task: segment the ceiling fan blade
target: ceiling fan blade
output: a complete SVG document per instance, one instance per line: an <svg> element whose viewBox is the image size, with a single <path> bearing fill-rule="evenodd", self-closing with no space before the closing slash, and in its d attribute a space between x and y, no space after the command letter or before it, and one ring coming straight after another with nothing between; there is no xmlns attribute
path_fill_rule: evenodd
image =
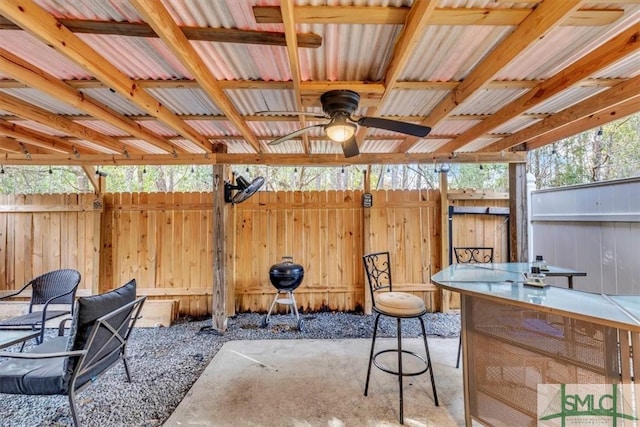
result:
<svg viewBox="0 0 640 427"><path fill-rule="evenodd" d="M349 139L342 144L342 146L345 158L349 158L352 157L359 155L359 149L357 144L355 135Z"/></svg>
<svg viewBox="0 0 640 427"><path fill-rule="evenodd" d="M292 139L309 131L314 128L319 127L324 127L324 125L313 125L311 126L305 127L293 132L283 136L268 143L266 144L269 145L277 145L288 140Z"/></svg>
<svg viewBox="0 0 640 427"><path fill-rule="evenodd" d="M307 112L301 111L259 111L255 113L255 115L264 116L304 116L320 118L328 119L329 118L326 114L322 113Z"/></svg>
<svg viewBox="0 0 640 427"><path fill-rule="evenodd" d="M373 117L362 117L357 122L360 126L378 128L406 134L418 137L426 137L431 130L431 128L427 126L417 125L412 123L404 122L381 118Z"/></svg>

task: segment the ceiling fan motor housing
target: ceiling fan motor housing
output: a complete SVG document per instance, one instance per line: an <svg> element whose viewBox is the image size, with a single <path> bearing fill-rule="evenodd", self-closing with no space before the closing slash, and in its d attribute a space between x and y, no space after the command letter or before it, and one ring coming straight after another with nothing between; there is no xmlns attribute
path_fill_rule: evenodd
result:
<svg viewBox="0 0 640 427"><path fill-rule="evenodd" d="M321 95L321 101L323 108L323 110L328 116L333 117L338 114L349 116L355 112L358 107L360 98L359 94L353 91L347 90L332 90Z"/></svg>

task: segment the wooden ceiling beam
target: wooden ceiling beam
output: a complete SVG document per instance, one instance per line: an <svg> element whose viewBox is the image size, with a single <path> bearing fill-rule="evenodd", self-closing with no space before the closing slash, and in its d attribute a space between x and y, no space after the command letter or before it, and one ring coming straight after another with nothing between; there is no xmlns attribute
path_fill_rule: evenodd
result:
<svg viewBox="0 0 640 427"><path fill-rule="evenodd" d="M5 93L0 93L0 109L4 110L68 134L87 140L116 152L120 153L126 151L130 150L116 139L96 131L59 115L54 114L46 110L21 100Z"/></svg>
<svg viewBox="0 0 640 427"><path fill-rule="evenodd" d="M584 118L591 115L597 114L604 110L612 108L619 104L633 101L640 96L640 74L634 78L628 80L613 87L588 98L549 117L482 149L483 152L494 152L508 149L515 146L523 143L557 129L567 126L573 122Z"/></svg>
<svg viewBox="0 0 640 427"><path fill-rule="evenodd" d="M422 37L425 28L435 9L438 2L437 0L418 0L413 4L407 17L401 33L394 47L393 54L386 71L384 80L385 90L381 97L378 105L371 107L367 110L367 116L374 117L378 115L378 109L388 98L392 92L392 90L405 66L415 53L415 49ZM356 138L360 146L369 131L368 127L360 126L356 134Z"/></svg>
<svg viewBox="0 0 640 427"><path fill-rule="evenodd" d="M255 136L233 104L213 76L196 51L194 47L187 39L162 3L155 0L133 0L132 4L160 37L165 44L197 80L202 89L229 119L256 152L261 152L261 147ZM211 151L210 143L198 133L198 141L207 142L199 145L207 151ZM175 116L184 126L188 126L179 117Z"/></svg>
<svg viewBox="0 0 640 427"><path fill-rule="evenodd" d="M102 120L136 137L144 140L168 153L175 151L184 151L166 140L151 132L134 121L115 111L85 94L67 85L53 76L18 57L5 49L0 48L0 71L10 75L32 88L37 89L80 110L84 111L97 119Z"/></svg>
<svg viewBox="0 0 640 427"><path fill-rule="evenodd" d="M76 35L65 27L52 15L31 0L1 0L0 5L0 13L29 33L39 39L79 65L120 94L151 115L156 117L164 123L206 151L212 151L212 144L203 137L199 133L179 119L177 115L172 112L112 64Z"/></svg>
<svg viewBox="0 0 640 427"><path fill-rule="evenodd" d="M400 25L404 24L410 11L410 7L354 6L297 6L294 10L295 21L299 24L359 24ZM521 24L531 12L531 9L464 8L436 8L426 25L476 25L499 26L516 26ZM585 9L573 11L561 25L570 26L598 26L611 24L623 16L624 9ZM254 6L253 11L257 24L272 24L283 23L280 8L276 6Z"/></svg>
<svg viewBox="0 0 640 427"><path fill-rule="evenodd" d="M303 111L301 85L301 78L300 61L297 47L296 49L297 39L295 30L294 5L292 0L281 0L281 13L284 26L285 34L287 41L287 51L291 75L294 91L294 100L296 104L296 111ZM306 155L310 152L309 140L306 133L302 135L303 150ZM300 129L304 129L307 126L304 114L299 116Z"/></svg>
<svg viewBox="0 0 640 427"><path fill-rule="evenodd" d="M231 28L193 27L182 26L180 28L188 40L195 41L268 45L285 46L286 42L284 33ZM147 23L140 23L60 18L59 22L71 31L75 33L125 36L134 37L157 38L158 36ZM322 39L319 35L312 33L298 33L297 46L301 48L319 48L322 43ZM20 27L0 15L0 30L11 30L20 29Z"/></svg>
<svg viewBox="0 0 640 427"><path fill-rule="evenodd" d="M337 166L379 164L416 164L447 163L522 163L526 161L525 153L519 152L506 152L504 153L460 153L455 156L441 155L430 153L395 154L391 153L362 153L358 156L347 159L341 154L312 154L303 156L292 154L229 154L221 153L195 154L182 154L175 156L167 154L121 155L82 155L78 156L64 155L44 155L32 154L28 160L24 155L7 153L0 156L0 164L5 165L92 165L96 166L113 165L196 165L215 164L289 166L294 165Z"/></svg>
<svg viewBox="0 0 640 427"><path fill-rule="evenodd" d="M0 134L14 139L18 141L40 147L54 153L71 153L75 152L88 154L95 153L100 153L96 150L91 150L76 146L71 142L63 138L53 136L34 130L0 119Z"/></svg>
<svg viewBox="0 0 640 427"><path fill-rule="evenodd" d="M379 100L381 95L385 90L385 84L377 82L351 81L309 81L300 83L301 97L306 98L315 97L319 98L326 91L337 89L347 89L356 91L364 98ZM293 82L238 80L219 81L220 87L226 90L244 89L255 90L293 90ZM446 91L455 89L461 81L396 81L393 87L394 90L442 90ZM134 82L140 87L158 89L199 89L200 87L196 80L142 80L138 79ZM516 89L529 89L535 87L545 80L528 80L514 81L494 80L486 84L485 89L499 90ZM579 82L576 86L585 87L610 87L626 79L620 78L588 78ZM65 84L76 89L96 89L109 88L102 81L95 80L62 80ZM18 89L29 88L24 83L11 79L0 80L0 89Z"/></svg>
<svg viewBox="0 0 640 427"><path fill-rule="evenodd" d="M573 122L567 125L553 130L537 137L531 139L524 145L527 151L540 148L544 146L603 125L612 121L618 120L640 111L640 97L638 97L626 102L621 103L611 108L606 109Z"/></svg>
<svg viewBox="0 0 640 427"><path fill-rule="evenodd" d="M457 87L434 107L422 124L433 128L459 105L469 98L473 93L485 85L503 68L527 48L560 24L580 6L583 0L565 0L561 2L544 2L538 5L518 27L498 45L486 55ZM397 148L397 152L408 152L419 139L415 137L409 137Z"/></svg>
<svg viewBox="0 0 640 427"><path fill-rule="evenodd" d="M621 33L561 71L538 85L493 113L490 117L438 149L439 152L455 152L482 135L487 133L525 112L580 82L583 79L617 62L640 49L640 22Z"/></svg>

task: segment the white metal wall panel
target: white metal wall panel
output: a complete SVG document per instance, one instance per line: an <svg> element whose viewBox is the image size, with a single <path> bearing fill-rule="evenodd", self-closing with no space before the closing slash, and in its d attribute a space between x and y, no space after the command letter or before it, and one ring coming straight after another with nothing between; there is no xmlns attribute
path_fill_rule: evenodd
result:
<svg viewBox="0 0 640 427"><path fill-rule="evenodd" d="M550 264L586 271L587 277L574 279L574 287L585 291L619 294L640 293L640 264L638 257L640 250L640 178L629 179L547 190L536 191L532 192L531 209L533 255L541 253Z"/></svg>

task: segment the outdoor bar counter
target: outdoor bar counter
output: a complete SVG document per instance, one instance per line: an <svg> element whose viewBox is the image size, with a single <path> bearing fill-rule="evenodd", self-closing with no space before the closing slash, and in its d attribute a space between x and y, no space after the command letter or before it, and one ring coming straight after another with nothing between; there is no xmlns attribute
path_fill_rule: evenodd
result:
<svg viewBox="0 0 640 427"><path fill-rule="evenodd" d="M460 293L463 349L463 369L466 425L470 426L473 420L485 425L524 426L537 425L537 384L631 384L640 372L640 296L611 296L552 286L541 288L525 285L523 273L531 267L525 263L496 263L491 264L454 264L434 275L431 280L444 289Z"/></svg>

